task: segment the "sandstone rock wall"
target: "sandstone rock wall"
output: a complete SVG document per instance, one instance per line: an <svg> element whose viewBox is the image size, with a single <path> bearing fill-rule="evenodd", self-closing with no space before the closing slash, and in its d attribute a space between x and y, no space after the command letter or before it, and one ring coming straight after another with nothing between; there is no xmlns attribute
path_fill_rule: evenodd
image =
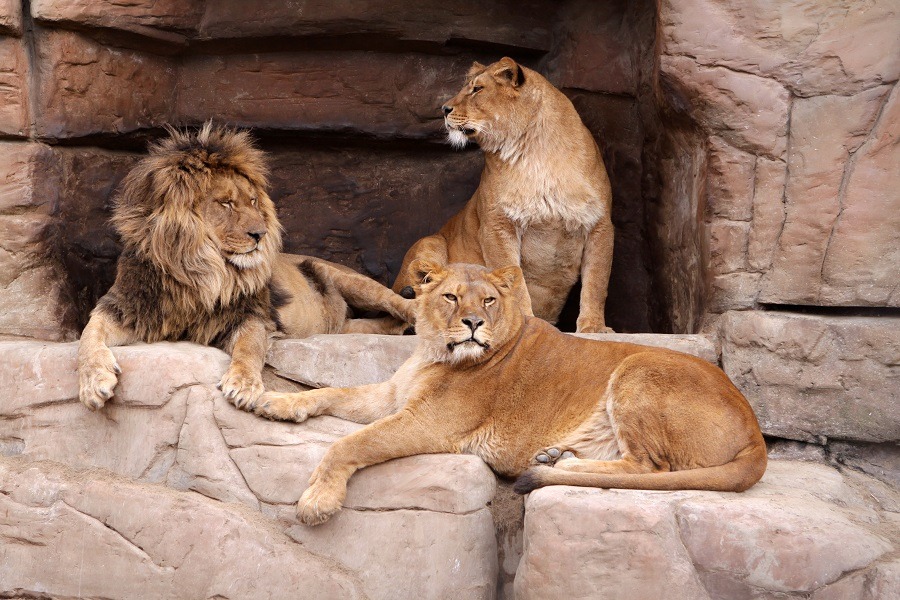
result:
<svg viewBox="0 0 900 600"><path fill-rule="evenodd" d="M0 6L0 133L16 152L0 156L6 171L17 171L16 180L0 179L0 193L15 196L22 185L46 185L56 197L38 207L0 207L0 234L29 248L5 248L10 273L29 272L21 281L0 280L0 303L12 305L26 297L33 306L0 320L0 334L69 340L79 331L95 301L111 284L118 245L106 222L114 189L149 141L159 136L165 123L196 125L210 118L253 129L272 158L274 197L286 229L286 249L338 260L389 284L395 278L404 252L419 237L434 231L462 206L476 188L482 163L477 149L456 153L444 144L439 105L457 90L471 61L489 62L507 54L543 71L570 95L604 151L614 186L617 240L609 318L620 331L670 329L651 284L647 218L641 180L646 179L643 121L639 111L642 60L652 46L654 18L650 3L530 2L498 2L478 7L468 2L423 2L411 11L406 3L305 3L303 7L269 1L248 11L242 3L130 2L122 5L93 1L38 0ZM15 157L40 143L42 162L23 174ZM573 326L577 306L568 310L565 326ZM29 323L32 312L41 311L41 327Z"/></svg>

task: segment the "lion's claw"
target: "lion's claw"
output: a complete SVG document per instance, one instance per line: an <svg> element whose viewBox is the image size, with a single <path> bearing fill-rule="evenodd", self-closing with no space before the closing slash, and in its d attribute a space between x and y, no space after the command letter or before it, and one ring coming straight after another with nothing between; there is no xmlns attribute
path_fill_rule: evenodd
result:
<svg viewBox="0 0 900 600"><path fill-rule="evenodd" d="M123 372L109 348L104 347L95 351L84 363L79 365L79 400L88 408L93 411L102 408L108 400L114 396L114 389L118 382L118 376Z"/></svg>
<svg viewBox="0 0 900 600"><path fill-rule="evenodd" d="M309 526L319 525L330 519L342 506L346 488L344 487L344 494L339 490L329 489L325 484L313 483L303 494L298 502L296 512L299 520Z"/></svg>
<svg viewBox="0 0 900 600"><path fill-rule="evenodd" d="M225 373L218 385L226 399L230 400L239 408L245 409L249 405L255 402L263 393L264 387L260 373L248 373L243 367L232 365Z"/></svg>

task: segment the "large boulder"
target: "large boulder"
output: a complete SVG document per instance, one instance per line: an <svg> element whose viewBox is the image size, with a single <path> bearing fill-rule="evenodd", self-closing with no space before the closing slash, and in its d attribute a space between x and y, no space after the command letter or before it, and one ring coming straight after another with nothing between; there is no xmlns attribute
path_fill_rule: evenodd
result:
<svg viewBox="0 0 900 600"><path fill-rule="evenodd" d="M524 554L515 578L516 600L601 597L621 600L676 597L685 600L701 600L763 597L866 598L888 600L896 591L900 529L895 515L900 497L896 490L862 475L843 474L828 466L791 461L771 461L763 480L745 493L625 491L553 486L533 491L526 500ZM878 581L873 592L868 582Z"/></svg>

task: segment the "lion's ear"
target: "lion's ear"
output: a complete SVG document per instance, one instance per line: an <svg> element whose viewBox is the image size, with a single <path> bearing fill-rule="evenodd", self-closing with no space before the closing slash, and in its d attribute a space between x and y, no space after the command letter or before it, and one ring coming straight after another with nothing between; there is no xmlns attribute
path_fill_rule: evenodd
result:
<svg viewBox="0 0 900 600"><path fill-rule="evenodd" d="M416 288L425 284L434 283L443 279L446 274L446 270L442 265L423 259L416 259L409 264L408 273L415 283Z"/></svg>
<svg viewBox="0 0 900 600"><path fill-rule="evenodd" d="M502 82L510 84L514 87L520 87L525 81L525 76L524 71L521 66L512 59L508 57L503 57L497 64L497 69L492 74L495 78Z"/></svg>
<svg viewBox="0 0 900 600"><path fill-rule="evenodd" d="M525 316L533 316L533 312L530 298L524 278L523 272L519 266L509 266L494 270L487 275L487 279L496 286L501 293L512 295L515 299L516 304Z"/></svg>
<svg viewBox="0 0 900 600"><path fill-rule="evenodd" d="M472 65L469 70L467 74L467 78L471 78L485 69L485 65L482 64L476 61Z"/></svg>

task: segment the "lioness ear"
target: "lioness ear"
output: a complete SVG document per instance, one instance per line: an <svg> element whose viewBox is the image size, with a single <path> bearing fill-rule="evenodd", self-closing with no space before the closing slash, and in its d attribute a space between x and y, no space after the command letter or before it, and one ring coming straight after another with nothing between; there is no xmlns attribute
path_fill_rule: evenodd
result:
<svg viewBox="0 0 900 600"><path fill-rule="evenodd" d="M503 294L511 294L524 315L529 316L533 316L533 312L530 298L521 268L517 266L509 266L495 270L487 275L488 280L492 282Z"/></svg>
<svg viewBox="0 0 900 600"><path fill-rule="evenodd" d="M476 61L472 65L467 73L467 79L479 73L485 69L485 65L482 64Z"/></svg>
<svg viewBox="0 0 900 600"><path fill-rule="evenodd" d="M415 283L416 287L443 279L445 274L445 270L443 266L424 259L416 259L409 264L408 273Z"/></svg>
<svg viewBox="0 0 900 600"><path fill-rule="evenodd" d="M509 57L505 57L498 62L498 69L493 72L493 76L499 80L510 84L514 87L520 87L525 81L525 76L522 67Z"/></svg>

